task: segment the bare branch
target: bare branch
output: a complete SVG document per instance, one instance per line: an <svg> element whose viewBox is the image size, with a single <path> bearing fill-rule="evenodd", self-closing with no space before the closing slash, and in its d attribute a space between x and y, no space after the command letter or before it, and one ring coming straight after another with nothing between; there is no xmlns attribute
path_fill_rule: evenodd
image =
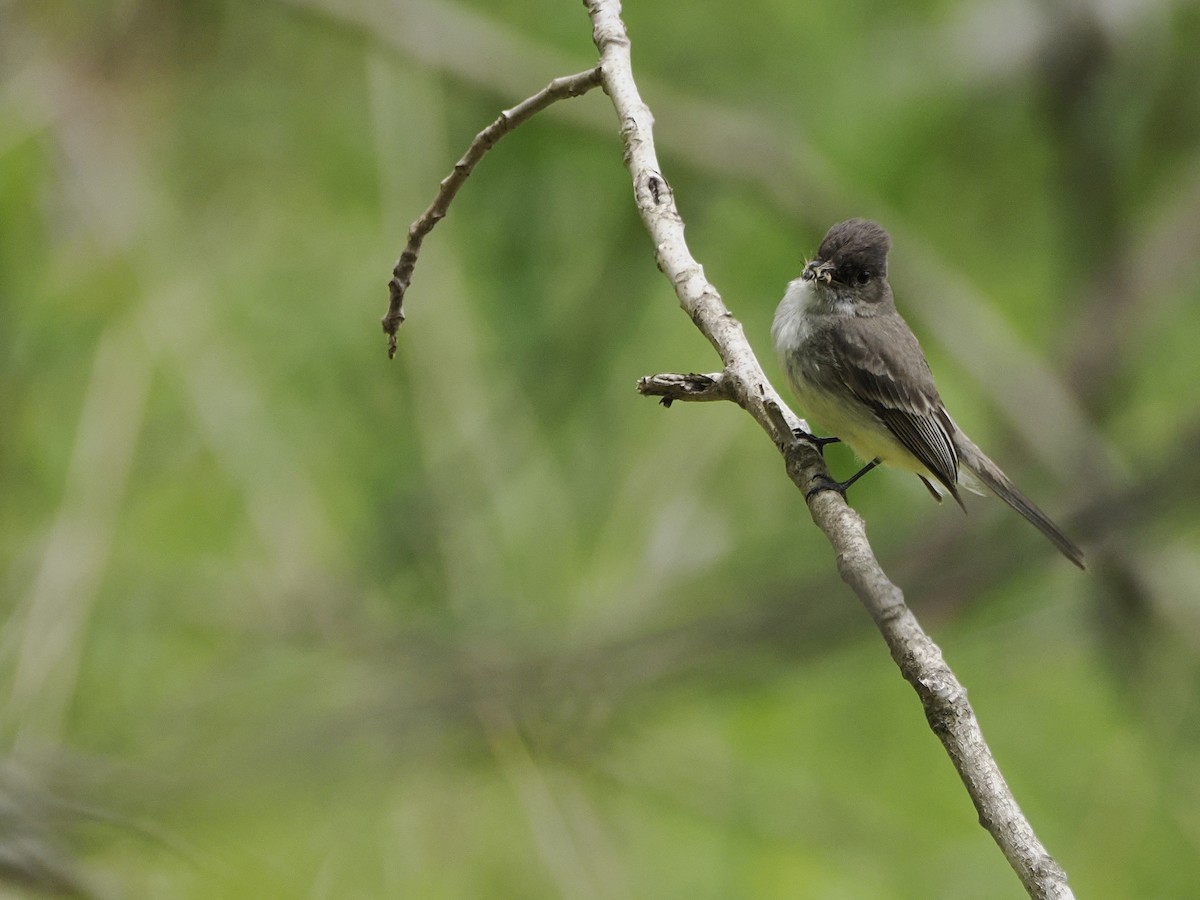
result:
<svg viewBox="0 0 1200 900"><path fill-rule="evenodd" d="M437 196L426 210L409 228L407 244L393 270L393 276L389 283L390 303L388 311L381 321L382 329L388 336L388 357L393 358L397 348L396 334L405 317L403 306L404 295L410 283L423 239L446 214L456 194L484 155L505 135L537 113L559 100L581 95L600 85L600 71L598 67L577 74L554 79L543 89L512 108L502 112L496 120L476 135L462 158L456 163L452 172L440 184Z"/></svg>
<svg viewBox="0 0 1200 900"><path fill-rule="evenodd" d="M883 635L898 667L920 696L929 724L942 742L979 813L980 821L998 844L1032 898L1073 898L1064 872L1044 849L1017 805L986 744L964 689L904 602L903 595L881 569L866 538L864 523L839 494L828 491L807 494L808 487L828 474L816 449L793 433L805 425L786 406L769 383L742 330L689 251L671 187L661 173L654 146L653 117L640 96L632 74L629 39L620 16L620 0L584 0L593 24L593 37L601 56L600 67L551 82L544 90L504 113L473 140L467 152L441 185L435 201L410 228L408 244L395 267L390 285L391 303L382 325L389 338L389 358L395 354L397 330L404 318L402 306L422 240L445 215L452 200L479 160L504 135L555 100L576 96L602 84L616 110L639 213L653 241L659 267L672 282L681 305L717 351L725 367L719 375L663 375L640 379L638 391L670 401L728 399L747 409L783 453L788 474L807 497L811 515L836 552L839 574L860 598Z"/></svg>
<svg viewBox="0 0 1200 900"><path fill-rule="evenodd" d="M980 821L998 844L1032 898L1072 898L1064 872L1042 846L1018 806L986 744L964 689L904 602L902 594L881 569L866 538L863 521L836 492L822 491L808 497L809 511L836 551L839 573L868 609L902 672L921 698L930 726L942 742L979 813ZM621 18L619 0L586 0L600 54L605 88L616 108L638 209L654 243L659 267L674 285L681 305L716 349L725 365L723 388L760 423L784 454L789 475L803 491L825 470L814 449L780 430L794 418L771 388L742 331L688 249L670 186L661 174L654 146L652 115L640 97L632 72L629 39Z"/></svg>

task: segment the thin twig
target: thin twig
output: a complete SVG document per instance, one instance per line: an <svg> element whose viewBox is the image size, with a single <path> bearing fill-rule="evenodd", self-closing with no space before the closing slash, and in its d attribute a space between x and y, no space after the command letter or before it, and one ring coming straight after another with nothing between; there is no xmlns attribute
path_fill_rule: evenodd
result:
<svg viewBox="0 0 1200 900"><path fill-rule="evenodd" d="M863 521L836 492L822 491L809 496L809 511L836 551L839 573L864 603L885 639L901 672L919 694L931 727L942 742L979 813L980 821L998 844L1032 898L1072 898L1064 872L1043 847L1020 810L984 740L966 692L904 602L902 591L887 578L867 541ZM651 115L640 96L632 73L629 38L621 18L619 0L585 0L593 25L593 37L600 52L605 88L616 108L639 211L654 243L659 267L674 285L681 305L718 352L725 366L724 385L731 398L753 415L784 453L789 475L803 491L825 470L814 448L779 431L793 418L770 386L741 329L689 251L671 189L661 173L654 146ZM770 407L776 403L783 416Z"/></svg>
<svg viewBox="0 0 1200 900"><path fill-rule="evenodd" d="M437 196L425 211L409 228L407 244L393 270L393 276L389 283L390 302L388 311L381 321L382 329L388 337L388 357L393 359L397 348L397 330L404 320L403 299L411 279L423 239L446 214L456 194L484 155L505 135L531 117L559 100L579 96L598 86L601 80L601 70L597 67L574 75L556 78L540 91L510 109L503 111L497 119L475 136L463 157L456 163L453 170L440 184Z"/></svg>

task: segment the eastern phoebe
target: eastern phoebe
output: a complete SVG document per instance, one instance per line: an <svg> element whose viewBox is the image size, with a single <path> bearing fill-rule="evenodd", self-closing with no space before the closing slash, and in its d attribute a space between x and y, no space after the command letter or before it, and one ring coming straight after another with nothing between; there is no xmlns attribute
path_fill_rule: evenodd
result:
<svg viewBox="0 0 1200 900"><path fill-rule="evenodd" d="M791 282L777 310L772 329L774 347L803 411L832 432L835 437L814 439L818 445L841 439L869 463L845 482L824 481L809 493L830 488L842 492L881 461L915 473L938 501L947 492L963 507L959 486L980 494L983 484L1038 528L1072 562L1084 569L1083 552L961 431L944 407L918 340L896 309L886 271L891 238L877 223L855 218L832 226L824 237L815 259L806 264L800 278Z"/></svg>

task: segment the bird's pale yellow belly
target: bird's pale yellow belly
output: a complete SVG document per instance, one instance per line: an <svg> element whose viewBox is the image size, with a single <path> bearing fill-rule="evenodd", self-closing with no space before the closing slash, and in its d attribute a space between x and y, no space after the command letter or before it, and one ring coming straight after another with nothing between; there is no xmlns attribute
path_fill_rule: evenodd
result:
<svg viewBox="0 0 1200 900"><path fill-rule="evenodd" d="M904 471L916 473L936 483L936 476L893 436L891 432L864 406L847 407L846 402L819 390L810 390L789 374L789 380L805 416L811 418L810 425L820 433L838 437L846 444L865 462L878 458L884 463Z"/></svg>

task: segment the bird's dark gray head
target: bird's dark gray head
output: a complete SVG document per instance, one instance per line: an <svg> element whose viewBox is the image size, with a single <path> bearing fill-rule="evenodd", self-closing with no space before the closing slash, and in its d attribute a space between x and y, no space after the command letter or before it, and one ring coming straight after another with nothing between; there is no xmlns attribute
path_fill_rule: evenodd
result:
<svg viewBox="0 0 1200 900"><path fill-rule="evenodd" d="M891 293L887 283L887 259L891 244L890 238L886 231L875 222L860 218L853 218L834 225L827 232L814 259L805 266L801 277L836 295L839 301L870 305L891 299Z"/></svg>
<svg viewBox="0 0 1200 900"><path fill-rule="evenodd" d="M886 276L887 258L891 244L890 236L880 225L867 219L853 218L834 225L827 232L817 253L818 261L834 263L839 268L843 266L871 270L876 273Z"/></svg>

